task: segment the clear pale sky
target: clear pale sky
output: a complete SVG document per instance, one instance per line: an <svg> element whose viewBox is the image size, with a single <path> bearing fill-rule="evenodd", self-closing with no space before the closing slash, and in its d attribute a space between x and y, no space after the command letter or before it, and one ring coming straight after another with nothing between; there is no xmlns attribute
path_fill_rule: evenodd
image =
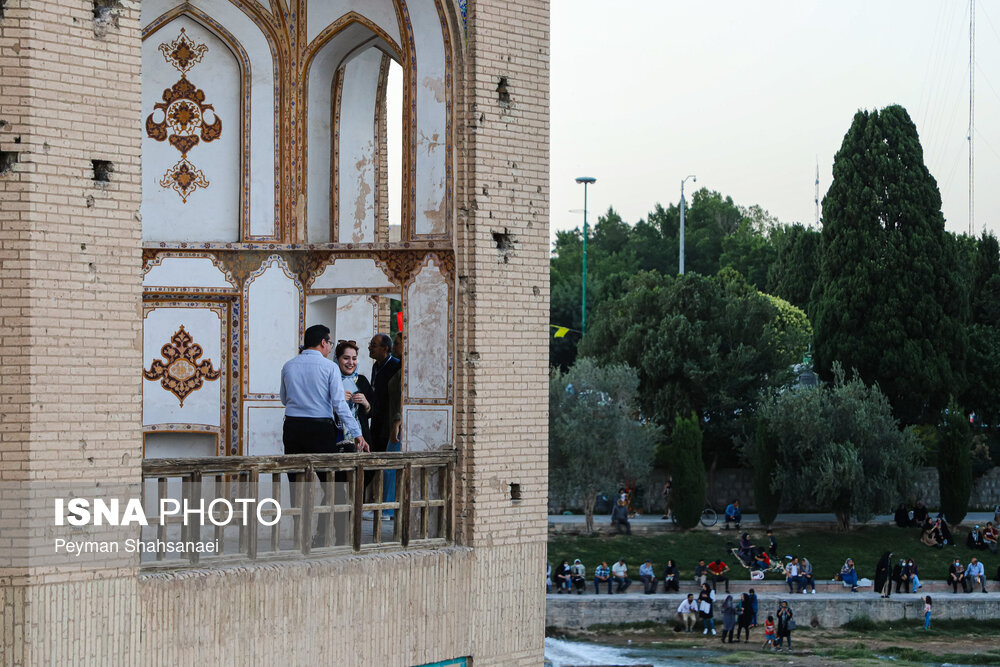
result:
<svg viewBox="0 0 1000 667"><path fill-rule="evenodd" d="M969 0L796 0L792 1L551 0L551 232L581 226L584 189L573 180L580 175L598 178L588 191L588 222L612 206L632 225L659 204L678 202L682 177L696 173L697 184L686 183L685 194L704 186L732 197L740 205L758 204L785 222L813 223L816 168L818 160L821 201L832 180L832 161L857 110L903 104L918 128L926 162L941 191L947 229L960 232L969 230ZM975 131L975 234L986 228L1000 235L1000 4L997 0L976 0Z"/></svg>

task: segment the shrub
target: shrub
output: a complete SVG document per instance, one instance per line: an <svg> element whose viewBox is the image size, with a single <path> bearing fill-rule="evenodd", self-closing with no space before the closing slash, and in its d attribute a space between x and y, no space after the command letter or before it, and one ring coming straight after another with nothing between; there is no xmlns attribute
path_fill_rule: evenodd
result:
<svg viewBox="0 0 1000 667"><path fill-rule="evenodd" d="M702 434L697 415L692 412L689 418L682 418L679 414L675 418L675 425L671 439L671 471L672 475L671 508L677 523L682 529L689 530L697 525L705 505L706 476L702 455Z"/></svg>

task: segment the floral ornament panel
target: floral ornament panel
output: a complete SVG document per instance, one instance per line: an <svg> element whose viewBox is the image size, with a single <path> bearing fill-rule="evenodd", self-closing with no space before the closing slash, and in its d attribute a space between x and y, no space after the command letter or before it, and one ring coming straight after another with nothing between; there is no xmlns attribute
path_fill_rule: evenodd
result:
<svg viewBox="0 0 1000 667"><path fill-rule="evenodd" d="M172 42L159 45L159 49L168 63L181 73L181 78L169 88L164 90L161 97L162 101L154 104L154 111L146 118L145 127L147 136L157 141L166 141L181 153L181 160L166 172L160 182L161 187L176 190L185 204L189 195L199 188L207 188L210 184L203 172L187 160L188 153L201 142L209 143L222 136L222 123L211 104L206 103L206 94L187 79L186 73L202 60L208 49L207 45L194 43L181 27L179 37Z"/></svg>
<svg viewBox="0 0 1000 667"><path fill-rule="evenodd" d="M199 360L203 353L201 346L193 342L193 338L182 325L171 338L171 342L160 348L163 360L155 359L148 370L143 370L143 376L151 381L159 380L162 387L177 396L182 408L184 399L190 394L203 386L205 380L217 380L221 375L221 370L215 370L210 360Z"/></svg>

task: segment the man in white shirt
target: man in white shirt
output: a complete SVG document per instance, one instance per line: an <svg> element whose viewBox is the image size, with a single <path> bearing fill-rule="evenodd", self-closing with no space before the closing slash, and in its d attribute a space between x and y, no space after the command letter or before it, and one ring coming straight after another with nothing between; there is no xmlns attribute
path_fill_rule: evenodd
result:
<svg viewBox="0 0 1000 667"><path fill-rule="evenodd" d="M980 584L982 593L986 593L988 592L985 586L985 573L983 564L976 557L972 557L970 563L966 569L966 578L970 583L970 590L977 582Z"/></svg>
<svg viewBox="0 0 1000 667"><path fill-rule="evenodd" d="M685 632L693 632L693 627L697 619L697 603L694 601L693 594L689 593L686 598L682 601L677 609L678 618L686 627Z"/></svg>
<svg viewBox="0 0 1000 667"><path fill-rule="evenodd" d="M628 570L624 558L622 558L612 566L612 578L616 586L616 593L625 593L632 582L627 576Z"/></svg>

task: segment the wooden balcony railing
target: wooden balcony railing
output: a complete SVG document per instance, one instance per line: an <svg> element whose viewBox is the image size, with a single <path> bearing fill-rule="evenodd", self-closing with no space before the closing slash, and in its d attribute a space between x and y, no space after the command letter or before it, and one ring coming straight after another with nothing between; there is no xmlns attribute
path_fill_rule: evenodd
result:
<svg viewBox="0 0 1000 667"><path fill-rule="evenodd" d="M143 461L143 504L148 525L142 528L139 566L144 570L202 567L250 561L291 559L319 555L441 547L453 544L453 485L456 454L454 450L434 452L358 454L312 454L283 456L150 459ZM189 514L187 523L182 514L160 514L161 499L172 509L174 503L205 511L203 515Z"/></svg>

